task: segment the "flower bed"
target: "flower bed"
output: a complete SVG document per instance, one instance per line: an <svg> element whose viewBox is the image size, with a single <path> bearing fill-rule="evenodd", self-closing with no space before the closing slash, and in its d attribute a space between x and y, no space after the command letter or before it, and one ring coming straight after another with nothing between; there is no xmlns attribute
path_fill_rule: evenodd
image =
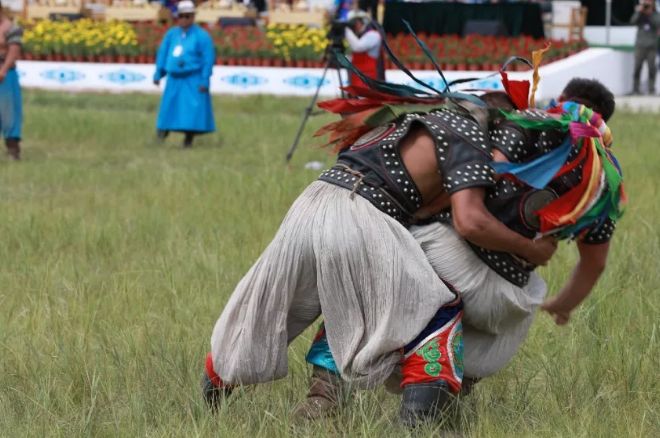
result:
<svg viewBox="0 0 660 438"><path fill-rule="evenodd" d="M571 55L586 48L587 44L583 41L568 42L559 40L552 40L536 39L526 36L512 38L474 35L463 37L452 35L420 35L420 39L425 42L442 68L450 70L497 70L510 56L514 55L531 58L531 51L543 48L550 42L551 46L544 56L544 63L555 61ZM412 69L433 69L434 67L411 36L402 34L388 38L388 43L397 57ZM516 63L514 69L525 70L529 68L521 63ZM391 61L387 61L387 68L394 68Z"/></svg>
<svg viewBox="0 0 660 438"><path fill-rule="evenodd" d="M22 23L25 28L23 52L25 59L68 60L87 61L92 62L100 61L105 62L119 61L125 58L136 56L139 52L140 48L135 30L130 24L123 22L99 22L85 19L74 21L55 21L45 20L34 23Z"/></svg>
<svg viewBox="0 0 660 438"><path fill-rule="evenodd" d="M94 62L112 62L153 63L158 45L168 28L150 23L100 22L85 19L72 22L57 22L46 20L35 22L25 22L24 59ZM264 31L254 27L208 28L217 50L217 64L224 65L317 67L323 66L322 58L328 43L325 29L315 29L304 26L271 25ZM421 35L444 70L495 70L511 55L530 56L531 51L545 46L549 41L522 37L511 38L482 36L475 35L462 38L455 36ZM410 35L398 35L387 40L399 59L412 69L433 69L432 65ZM585 42L552 41L552 46L545 58L545 63L566 57L587 47ZM388 60L387 68L394 68Z"/></svg>

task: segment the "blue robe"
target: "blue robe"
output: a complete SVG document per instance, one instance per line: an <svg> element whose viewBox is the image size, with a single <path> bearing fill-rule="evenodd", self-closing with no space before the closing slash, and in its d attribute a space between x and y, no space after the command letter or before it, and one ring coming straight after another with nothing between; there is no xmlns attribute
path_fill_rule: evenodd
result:
<svg viewBox="0 0 660 438"><path fill-rule="evenodd" d="M6 78L0 84L0 127L4 138L21 139L22 115L22 100L20 87L17 73L14 67L7 72Z"/></svg>
<svg viewBox="0 0 660 438"><path fill-rule="evenodd" d="M167 80L160 107L157 123L157 129L167 131L187 131L201 133L215 131L215 125L209 90L209 83L215 61L215 49L210 35L203 29L194 23L186 32L180 27L173 27L166 33L158 50L154 80L157 81L167 75ZM207 88L207 92L200 92L201 85Z"/></svg>

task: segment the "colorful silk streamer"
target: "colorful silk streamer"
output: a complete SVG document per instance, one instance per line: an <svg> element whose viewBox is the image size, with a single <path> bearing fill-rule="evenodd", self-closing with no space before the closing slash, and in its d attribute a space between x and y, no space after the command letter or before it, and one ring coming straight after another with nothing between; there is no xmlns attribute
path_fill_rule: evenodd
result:
<svg viewBox="0 0 660 438"><path fill-rule="evenodd" d="M523 113L504 113L506 117L526 129L544 130L549 129L558 129L567 134L565 142L559 147L528 163L493 163L496 173L512 175L532 187L539 189L546 187L551 181L582 166L580 183L547 205L536 212L540 221L540 234L545 235L553 235L559 238L574 238L580 234L601 224L607 219L618 220L622 215L626 200L621 169L613 154L607 147L611 142L611 132L599 115L583 105L572 102L565 102L551 108L548 112L556 114L559 118L545 119L533 119ZM577 147L580 151L571 161L567 161L572 147Z"/></svg>
<svg viewBox="0 0 660 438"><path fill-rule="evenodd" d="M532 187L539 189L546 187L566 161L572 147L570 139L566 139L562 146L532 161L525 163L495 162L491 163L491 167L499 174L510 174Z"/></svg>

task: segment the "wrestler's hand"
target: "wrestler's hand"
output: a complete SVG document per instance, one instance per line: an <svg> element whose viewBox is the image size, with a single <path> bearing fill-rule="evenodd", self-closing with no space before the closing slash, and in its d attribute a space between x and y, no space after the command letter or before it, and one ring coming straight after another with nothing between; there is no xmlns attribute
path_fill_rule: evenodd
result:
<svg viewBox="0 0 660 438"><path fill-rule="evenodd" d="M569 309L564 306L562 302L555 297L546 301L541 305L541 309L549 314L554 320L557 325L564 325L569 322L572 309Z"/></svg>
<svg viewBox="0 0 660 438"><path fill-rule="evenodd" d="M154 79L153 82L154 85L159 86L160 80Z"/></svg>
<svg viewBox="0 0 660 438"><path fill-rule="evenodd" d="M208 87L203 85L199 86L199 89L200 93L207 93L208 91Z"/></svg>
<svg viewBox="0 0 660 438"><path fill-rule="evenodd" d="M531 263L541 266L546 265L553 255L557 248L557 242L555 238L548 236L534 240L528 244L524 254L519 254L524 258Z"/></svg>

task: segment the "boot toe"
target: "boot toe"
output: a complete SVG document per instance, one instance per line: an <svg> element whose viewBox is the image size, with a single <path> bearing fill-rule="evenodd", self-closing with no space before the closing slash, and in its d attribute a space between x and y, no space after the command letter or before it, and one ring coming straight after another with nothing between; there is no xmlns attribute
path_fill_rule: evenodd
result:
<svg viewBox="0 0 660 438"><path fill-rule="evenodd" d="M337 411L337 403L324 397L315 396L313 397L309 397L295 408L293 413L293 417L298 420L311 420L311 421L329 417L336 415Z"/></svg>
<svg viewBox="0 0 660 438"><path fill-rule="evenodd" d="M399 417L401 422L404 426L412 429L427 423L439 420L453 398L448 388L447 384L443 381L428 383L406 385L403 392Z"/></svg>
<svg viewBox="0 0 660 438"><path fill-rule="evenodd" d="M209 377L206 373L203 373L201 384L202 394L205 401L209 407L213 410L217 410L222 402L223 398L227 397L230 393L230 388L220 388L214 385Z"/></svg>

